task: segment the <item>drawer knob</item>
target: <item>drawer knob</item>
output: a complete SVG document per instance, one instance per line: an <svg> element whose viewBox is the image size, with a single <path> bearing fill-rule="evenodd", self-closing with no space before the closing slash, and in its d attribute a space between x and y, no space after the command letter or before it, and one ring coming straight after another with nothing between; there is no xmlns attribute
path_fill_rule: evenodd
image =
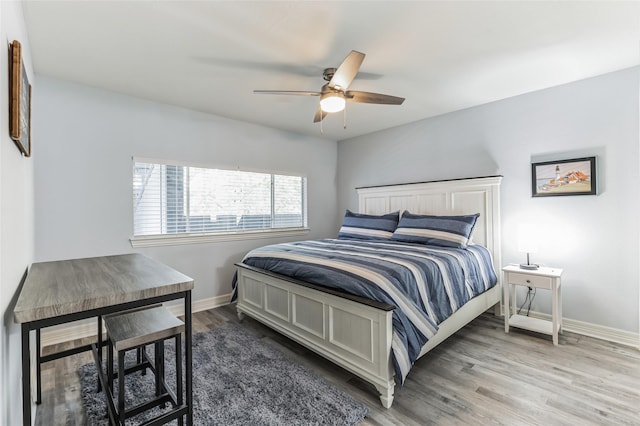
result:
<svg viewBox="0 0 640 426"><path fill-rule="evenodd" d="M525 281L528 283L530 283L530 280L528 279Z"/></svg>

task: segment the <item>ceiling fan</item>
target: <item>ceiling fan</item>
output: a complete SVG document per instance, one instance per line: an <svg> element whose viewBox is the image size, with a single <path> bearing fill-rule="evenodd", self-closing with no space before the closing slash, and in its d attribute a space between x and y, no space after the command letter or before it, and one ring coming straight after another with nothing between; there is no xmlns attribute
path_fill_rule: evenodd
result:
<svg viewBox="0 0 640 426"><path fill-rule="evenodd" d="M405 98L375 93L350 90L347 89L356 76L366 54L352 50L338 68L326 68L323 73L324 80L328 82L318 91L265 90L254 90L254 93L263 94L295 95L308 96L320 96L320 102L314 117L314 123L320 121L329 113L338 112L344 110L346 102L398 105L402 104Z"/></svg>

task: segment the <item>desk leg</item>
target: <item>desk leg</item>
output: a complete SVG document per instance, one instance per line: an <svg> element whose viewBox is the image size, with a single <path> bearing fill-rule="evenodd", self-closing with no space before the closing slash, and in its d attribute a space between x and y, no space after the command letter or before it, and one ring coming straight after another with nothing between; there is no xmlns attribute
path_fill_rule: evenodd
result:
<svg viewBox="0 0 640 426"><path fill-rule="evenodd" d="M36 404L41 404L42 383L41 374L41 330L39 327L36 331L36 391Z"/></svg>
<svg viewBox="0 0 640 426"><path fill-rule="evenodd" d="M192 385L192 306L191 297L192 299L191 291L187 291L185 295L185 361L186 383L186 400L188 408L187 415L187 420L186 424L190 426L193 425L193 408Z"/></svg>
<svg viewBox="0 0 640 426"><path fill-rule="evenodd" d="M103 367L102 362L103 358L102 353L102 331L103 327L102 322L102 316L98 314L97 321L97 351L99 363L98 368L102 369ZM100 380L98 380L97 387L97 392L102 392L102 384Z"/></svg>
<svg viewBox="0 0 640 426"><path fill-rule="evenodd" d="M30 363L30 346L29 335L30 331L26 323L23 323L21 327L22 351L22 389L23 411L23 425L27 426L31 426L31 391L30 384L31 386Z"/></svg>

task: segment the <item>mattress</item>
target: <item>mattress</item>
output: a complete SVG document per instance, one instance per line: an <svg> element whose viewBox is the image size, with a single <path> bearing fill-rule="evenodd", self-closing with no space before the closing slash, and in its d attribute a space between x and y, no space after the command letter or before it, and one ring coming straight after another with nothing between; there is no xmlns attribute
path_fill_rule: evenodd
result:
<svg viewBox="0 0 640 426"><path fill-rule="evenodd" d="M490 253L485 247L473 244L464 249L391 241L336 239L324 239L271 245L252 250L242 259L244 264L314 284L335 289L395 306L393 318L392 357L398 384L402 384L411 367L420 354L421 349L437 332L439 324L450 316L471 299L495 286L497 281ZM234 300L236 296L236 281L234 277Z"/></svg>

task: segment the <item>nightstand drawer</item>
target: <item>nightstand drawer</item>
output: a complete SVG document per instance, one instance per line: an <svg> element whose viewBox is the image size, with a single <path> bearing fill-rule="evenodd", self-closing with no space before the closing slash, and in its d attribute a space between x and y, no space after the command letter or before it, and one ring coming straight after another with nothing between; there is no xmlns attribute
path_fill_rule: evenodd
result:
<svg viewBox="0 0 640 426"><path fill-rule="evenodd" d="M526 286L530 286L538 288L547 289L552 289L552 277L538 276L528 274L509 272L508 275L508 280L509 284L514 284Z"/></svg>

